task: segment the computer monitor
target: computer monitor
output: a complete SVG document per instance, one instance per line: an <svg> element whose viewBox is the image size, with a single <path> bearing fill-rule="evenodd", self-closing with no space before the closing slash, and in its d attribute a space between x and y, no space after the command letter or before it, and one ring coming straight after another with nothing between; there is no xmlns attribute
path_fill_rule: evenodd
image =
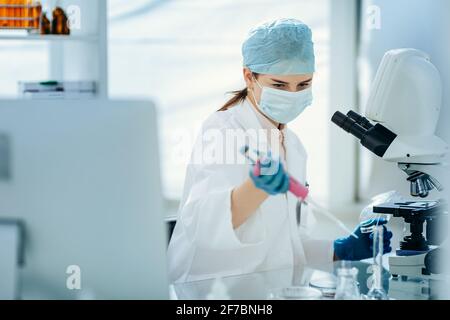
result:
<svg viewBox="0 0 450 320"><path fill-rule="evenodd" d="M164 224L159 164L157 123L155 109L151 102L113 101L94 100L88 101L0 101L0 133L2 144L0 148L0 221L20 221L24 230L24 263L19 272L19 299L165 299L169 297L166 257L167 236Z"/></svg>

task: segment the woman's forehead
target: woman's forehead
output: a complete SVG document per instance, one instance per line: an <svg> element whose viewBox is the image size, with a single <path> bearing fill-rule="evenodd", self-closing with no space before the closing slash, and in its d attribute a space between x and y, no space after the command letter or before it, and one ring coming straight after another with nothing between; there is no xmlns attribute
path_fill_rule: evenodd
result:
<svg viewBox="0 0 450 320"><path fill-rule="evenodd" d="M260 77L261 78L268 80L278 80L289 83L296 83L305 81L309 80L313 78L313 73L309 74L293 75L279 75L261 74Z"/></svg>

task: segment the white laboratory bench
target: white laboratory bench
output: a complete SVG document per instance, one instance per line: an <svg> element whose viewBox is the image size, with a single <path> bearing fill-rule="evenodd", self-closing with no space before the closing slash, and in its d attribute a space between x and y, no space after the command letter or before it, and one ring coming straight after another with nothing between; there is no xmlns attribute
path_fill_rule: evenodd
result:
<svg viewBox="0 0 450 320"><path fill-rule="evenodd" d="M330 264L317 267L307 266L300 268L291 268L241 275L226 277L222 279L227 288L230 298L234 300L254 300L267 299L270 292L277 288L296 286L309 286L311 280L323 277L335 278L340 262ZM171 298L183 300L205 300L211 291L215 279L206 280L175 284L171 285ZM401 283L405 291L391 290L391 299L412 300L422 300L431 298L427 291L428 285L420 279L416 279L416 282ZM318 218L312 232L312 236L333 240L346 234L338 228L330 221L325 218ZM367 283L371 274L370 269L372 258L359 262L352 262L352 265L358 269L358 281L361 293L365 295L368 291ZM399 279L395 281L389 273L388 257L395 254L392 252L385 255L383 261L383 284L388 294L390 288L397 288ZM388 227L394 234L392 245L394 252L398 245L400 240L403 236L403 221L399 219L390 219ZM351 230L360 223L358 218L343 221Z"/></svg>
<svg viewBox="0 0 450 320"><path fill-rule="evenodd" d="M340 261L335 263L319 267L300 267L283 269L240 275L225 277L221 279L226 288L229 299L234 300L265 300L270 299L272 293L278 289L292 287L311 287L320 280L327 280L336 281L337 268L340 266ZM409 282L403 291L398 291L398 283L400 279L395 280L391 276L388 271L384 268L382 278L383 286L391 300L425 300L433 298L427 292L423 292L422 288L427 288L427 284L422 281L415 283ZM177 300L207 300L216 279L211 279L175 284L171 285L171 298ZM368 293L370 287L371 267L371 263L362 261L363 262L352 262L351 265L358 269L357 283L361 294L364 295ZM334 298L326 295L320 298L320 300L329 300Z"/></svg>

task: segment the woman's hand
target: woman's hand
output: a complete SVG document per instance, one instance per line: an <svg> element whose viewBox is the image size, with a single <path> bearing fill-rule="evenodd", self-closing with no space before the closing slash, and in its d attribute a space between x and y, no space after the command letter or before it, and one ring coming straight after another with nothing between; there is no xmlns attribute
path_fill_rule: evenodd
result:
<svg viewBox="0 0 450 320"><path fill-rule="evenodd" d="M358 240L351 235L347 237L335 240L334 244L335 260L340 260L355 261L367 259L373 257L373 239L374 233L361 233L361 226L358 226L354 233L358 236ZM390 244L390 241L393 235L391 231L386 228L387 220L382 218L374 220L371 224L364 223L365 228L371 225L376 225L383 226L383 236L384 244L383 253L388 253L392 251Z"/></svg>
<svg viewBox="0 0 450 320"><path fill-rule="evenodd" d="M287 192L289 187L289 179L279 160L275 161L269 157L267 157L252 167L250 174L250 178L246 180L243 184L235 188L232 193L231 198L232 224L235 230L236 229L241 226L260 206L269 196Z"/></svg>
<svg viewBox="0 0 450 320"><path fill-rule="evenodd" d="M286 193L289 189L289 177L281 164L280 160L274 160L269 153L269 154L260 161L255 164L250 172L250 177L254 184L257 188L262 190L270 195L274 195Z"/></svg>

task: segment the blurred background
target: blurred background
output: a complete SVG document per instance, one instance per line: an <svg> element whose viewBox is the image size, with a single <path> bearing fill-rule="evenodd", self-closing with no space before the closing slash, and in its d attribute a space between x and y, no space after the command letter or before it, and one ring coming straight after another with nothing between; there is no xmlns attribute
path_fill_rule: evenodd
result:
<svg viewBox="0 0 450 320"><path fill-rule="evenodd" d="M404 174L394 164L385 162L359 146L358 142L329 121L335 111L346 112L351 109L363 113L377 68L385 52L397 48L415 48L428 53L441 74L444 89L443 106L438 129L438 136L448 139L450 135L450 53L450 2L445 0L231 0L43 0L42 9L50 18L55 7L62 7L70 17L75 17L70 34L65 38L60 34L24 34L14 29L0 32L0 99L7 101L24 99L27 85L42 81L68 81L95 87L92 99L151 100L156 108L155 131L158 143L150 146L159 157L163 214L167 221L174 221L184 182L186 165L194 140L203 121L228 99L227 92L243 88L241 45L250 28L265 20L281 17L297 18L308 24L313 32L317 62L317 71L314 81L314 104L290 126L303 142L309 155L308 178L313 196L350 225L358 224L360 210L367 205L373 196L391 190L409 195L409 185ZM331 226L322 225L315 231L317 235L331 238L341 234ZM431 197L443 197L433 193Z"/></svg>

